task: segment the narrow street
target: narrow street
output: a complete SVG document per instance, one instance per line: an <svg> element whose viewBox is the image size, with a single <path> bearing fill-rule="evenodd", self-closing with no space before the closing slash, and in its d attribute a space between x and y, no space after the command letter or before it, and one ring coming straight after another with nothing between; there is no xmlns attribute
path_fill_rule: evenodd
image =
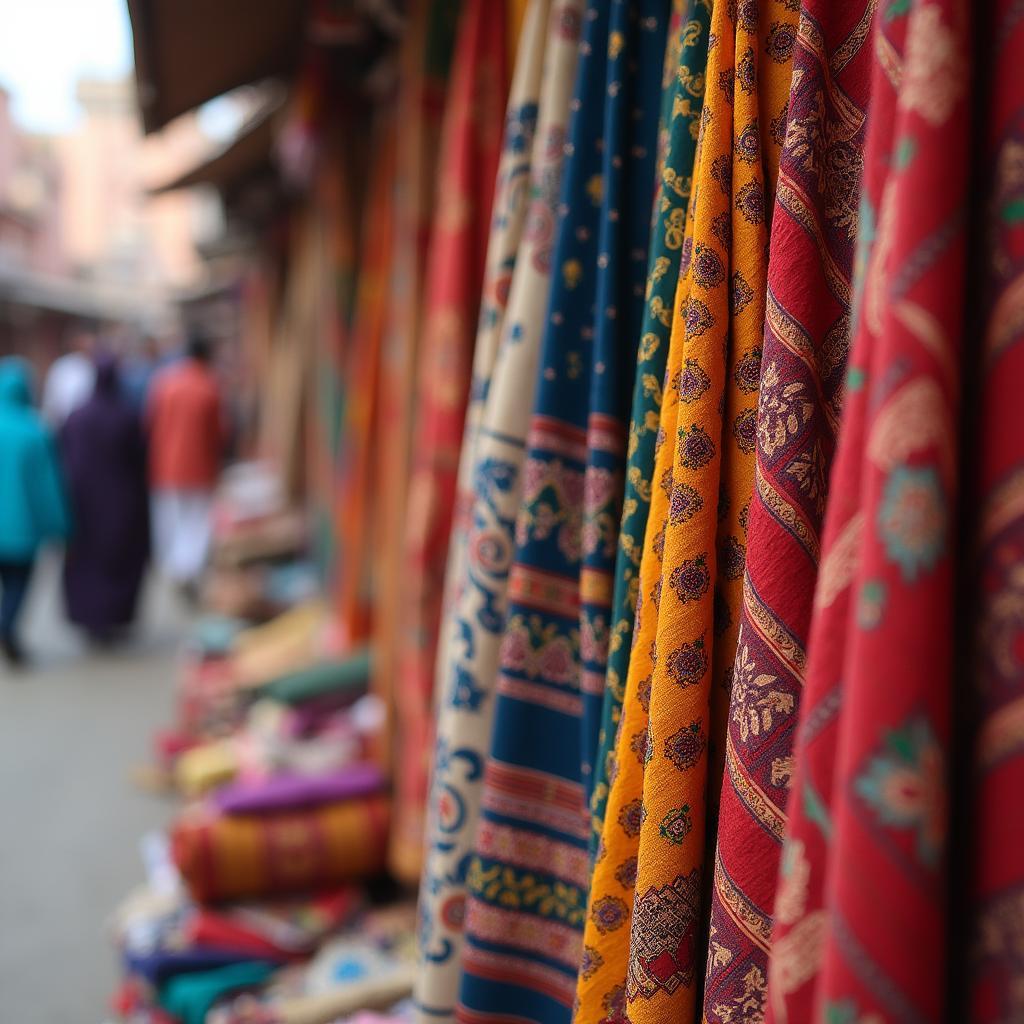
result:
<svg viewBox="0 0 1024 1024"><path fill-rule="evenodd" d="M36 659L32 670L16 675L0 668L0 803L3 819L0 847L0 994L3 1021L13 1024L93 1024L110 1019L106 1003L116 981L115 958L103 926L118 901L143 878L138 842L145 832L164 825L171 809L161 798L143 793L132 782L132 771L147 762L152 731L169 721L173 697L176 649L183 622L170 597L151 581L139 636L122 650L96 653L84 648L60 616L58 568L52 559L41 568L34 582L25 638Z"/></svg>

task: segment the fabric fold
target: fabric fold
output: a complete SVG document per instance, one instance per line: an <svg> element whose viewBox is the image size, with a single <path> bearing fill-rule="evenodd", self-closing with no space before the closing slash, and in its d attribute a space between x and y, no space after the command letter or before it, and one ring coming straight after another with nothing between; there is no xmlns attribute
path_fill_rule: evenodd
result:
<svg viewBox="0 0 1024 1024"><path fill-rule="evenodd" d="M788 123L772 222L756 439L755 485L750 508L738 641L726 735L725 770L716 850L703 1015L708 1024L731 1024L738 1019L762 1019L767 981L770 933L779 854L783 838L795 729L806 667L806 653L823 518L849 340L853 262L869 90L872 2L838 5L817 0L803 0L795 42L793 83L788 102Z"/></svg>
<svg viewBox="0 0 1024 1024"><path fill-rule="evenodd" d="M856 267L853 337L823 539L794 762L789 818L776 891L766 1019L774 1022L832 1018L942 1020L948 934L946 865L953 616L953 533L956 496L967 184L970 5L962 0L914 0L881 8L874 27L871 99Z"/></svg>

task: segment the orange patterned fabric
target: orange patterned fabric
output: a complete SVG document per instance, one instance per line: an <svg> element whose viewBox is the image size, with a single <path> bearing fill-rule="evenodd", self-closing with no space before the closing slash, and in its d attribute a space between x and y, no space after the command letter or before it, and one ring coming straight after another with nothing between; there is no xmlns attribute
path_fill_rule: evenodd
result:
<svg viewBox="0 0 1024 1024"><path fill-rule="evenodd" d="M587 947L581 971L581 1019L624 1018L638 1024L696 1020L696 995L703 973L701 931L707 888L704 868L721 782L722 750L742 586L747 509L753 485L753 455L766 282L767 211L774 190L785 119L797 9L794 0L714 4L692 209L675 307L650 520L642 563L637 625L610 799L588 913ZM603 985L588 995L587 983L602 977ZM628 930L628 964L622 960Z"/></svg>
<svg viewBox="0 0 1024 1024"><path fill-rule="evenodd" d="M384 861L388 828L388 799L377 795L305 810L256 815L221 814L208 805L196 805L183 812L172 829L171 840L173 858L193 898L200 903L309 891L346 881L367 878L379 872Z"/></svg>

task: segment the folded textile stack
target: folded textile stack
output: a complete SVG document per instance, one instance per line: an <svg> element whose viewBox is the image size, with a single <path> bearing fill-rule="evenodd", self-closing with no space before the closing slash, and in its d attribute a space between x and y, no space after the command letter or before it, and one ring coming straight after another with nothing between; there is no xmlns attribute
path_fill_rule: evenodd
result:
<svg viewBox="0 0 1024 1024"><path fill-rule="evenodd" d="M150 888L128 900L114 928L125 978L113 1006L131 1024L200 1024L207 1019L324 1022L364 1007L385 1010L411 992L414 924L411 905L390 916L378 905L394 894L385 872L390 822L389 780L378 749L385 716L380 699L367 693L373 663L368 649L342 643L327 605L307 589L300 548L288 560L258 568L277 589L261 591L263 606L277 608L272 618L218 607L198 620L184 643L175 723L158 734L154 745L163 779L185 802L161 838L148 843ZM232 538L231 572L253 569L240 555L240 521L249 544L257 519L228 520L222 527Z"/></svg>
<svg viewBox="0 0 1024 1024"><path fill-rule="evenodd" d="M413 961L413 908L410 904L384 909L374 905L381 896L351 885L275 900L266 899L213 907L193 903L173 880L173 869L164 864L163 879L132 895L119 910L113 929L126 976L112 1003L122 1018L135 1024L198 1024L211 1019L227 1024L255 1021L330 1023L346 1012L365 1007L384 1009L409 995Z"/></svg>
<svg viewBox="0 0 1024 1024"><path fill-rule="evenodd" d="M307 540L306 516L289 505L278 478L271 468L258 463L244 463L231 467L224 475L214 509L211 561L204 588L204 600L207 607L223 615L262 620L274 616L297 602L313 596L320 586L316 567L302 559Z"/></svg>

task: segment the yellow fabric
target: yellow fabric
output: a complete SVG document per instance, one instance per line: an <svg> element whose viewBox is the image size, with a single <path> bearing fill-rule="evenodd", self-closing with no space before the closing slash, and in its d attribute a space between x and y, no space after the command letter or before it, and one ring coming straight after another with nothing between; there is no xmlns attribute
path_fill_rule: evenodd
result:
<svg viewBox="0 0 1024 1024"><path fill-rule="evenodd" d="M686 253L676 299L650 515L641 566L638 616L608 807L588 908L577 1023L626 1014L633 1024L688 1024L697 1018L696 996L703 973L701 927L706 904L705 847L713 841L742 581L747 508L753 485L754 428L766 282L767 211L773 196L791 74L789 32L795 28L798 5L791 0L769 0L760 4L715 4Z"/></svg>
<svg viewBox="0 0 1024 1024"><path fill-rule="evenodd" d="M239 685L257 687L285 674L307 667L320 659L322 637L328 621L328 609L322 601L316 600L301 604L266 623L240 632L235 640L232 664Z"/></svg>
<svg viewBox="0 0 1024 1024"><path fill-rule="evenodd" d="M232 780L238 771L238 759L233 741L229 740L220 740L189 749L177 759L174 768L174 777L176 788L186 797L200 796L216 787Z"/></svg>
<svg viewBox="0 0 1024 1024"><path fill-rule="evenodd" d="M591 885L584 935L584 952L577 984L576 1024L595 1024L617 1015L616 1008L621 1006L629 951L629 937L639 839L639 805L643 782L643 748L647 734L654 631L658 608L649 598L661 577L663 546L662 524L667 521L672 467L672 444L664 441L675 434L679 392L670 387L663 394L659 421L650 426L659 431L656 443L656 460L652 480L648 526L644 539L639 572L637 619L615 749L607 771L610 789ZM668 353L665 380L675 380L681 367L680 319L676 316ZM673 308L683 307L688 290L688 277L679 277ZM684 253L692 244L693 210L691 201L684 227ZM671 47L678 72L681 47ZM699 167L699 151L694 164Z"/></svg>

